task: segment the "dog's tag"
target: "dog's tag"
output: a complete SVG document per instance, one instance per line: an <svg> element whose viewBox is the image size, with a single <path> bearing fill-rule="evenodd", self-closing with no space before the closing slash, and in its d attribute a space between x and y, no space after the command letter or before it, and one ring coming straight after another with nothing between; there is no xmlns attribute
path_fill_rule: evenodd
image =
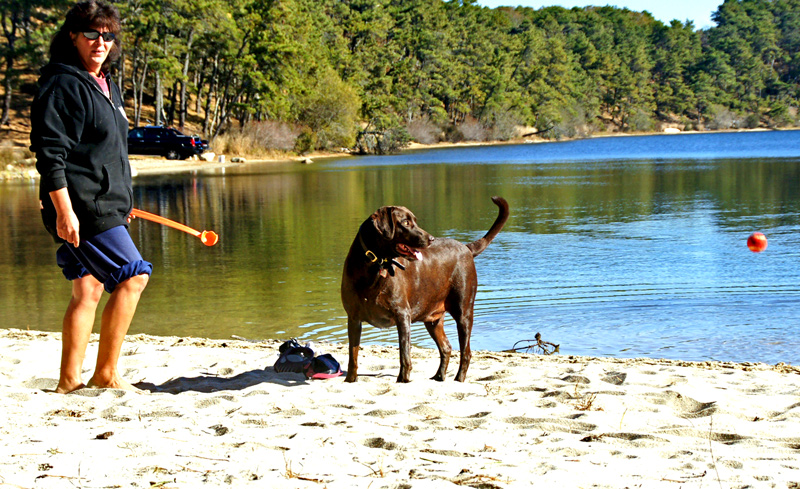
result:
<svg viewBox="0 0 800 489"><path fill-rule="evenodd" d="M388 275L388 273L386 269L382 268L379 273L382 278L386 278Z"/></svg>

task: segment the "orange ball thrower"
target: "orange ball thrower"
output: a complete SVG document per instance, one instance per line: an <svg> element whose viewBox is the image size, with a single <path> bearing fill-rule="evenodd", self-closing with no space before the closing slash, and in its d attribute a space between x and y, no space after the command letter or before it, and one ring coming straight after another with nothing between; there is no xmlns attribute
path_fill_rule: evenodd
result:
<svg viewBox="0 0 800 489"><path fill-rule="evenodd" d="M183 224L139 209L133 208L131 211L131 216L162 224L167 226L184 232L199 238L202 243L207 246L214 246L218 241L218 235L212 231L199 231Z"/></svg>

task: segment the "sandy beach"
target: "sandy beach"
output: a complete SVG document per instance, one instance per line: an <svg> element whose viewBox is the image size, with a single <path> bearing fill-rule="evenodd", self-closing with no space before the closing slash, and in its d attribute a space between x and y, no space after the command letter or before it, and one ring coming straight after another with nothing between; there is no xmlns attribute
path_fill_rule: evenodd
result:
<svg viewBox="0 0 800 489"><path fill-rule="evenodd" d="M339 378L310 381L300 374L274 372L280 341L217 340L131 335L124 344L121 371L143 392L83 389L65 396L51 393L57 383L60 334L0 329L0 411L3 421L0 431L0 488L148 487L407 488L625 487L668 488L800 488L800 368L787 365L700 363L644 359L629 360L475 351L466 383L453 382L453 361L447 382L428 381L438 363L436 351L413 348L412 383L397 385L398 359L396 346L365 346L360 356L360 379L352 385ZM329 352L346 367L346 345L315 345L316 353ZM85 368L92 369L97 337L90 344Z"/></svg>
<svg viewBox="0 0 800 489"><path fill-rule="evenodd" d="M209 161L201 159L171 160L163 158L153 158L138 156L131 156L130 160L133 176L161 175L190 172L207 171L230 167L237 167L245 164L259 162L272 161L274 160L251 160L243 159L242 162L232 162L230 158L226 158L222 161L214 157ZM287 158L273 161L277 162L282 162L293 161L297 159Z"/></svg>

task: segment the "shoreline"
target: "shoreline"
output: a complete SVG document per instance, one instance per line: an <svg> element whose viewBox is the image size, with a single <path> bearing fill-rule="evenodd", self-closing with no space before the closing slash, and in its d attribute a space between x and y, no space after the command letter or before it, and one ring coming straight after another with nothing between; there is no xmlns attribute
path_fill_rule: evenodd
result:
<svg viewBox="0 0 800 489"><path fill-rule="evenodd" d="M800 366L778 361L774 364L762 362L707 360L687 360L653 357L623 357L552 354L541 354L533 352L504 350L500 351L472 349L473 359L499 355L503 356L514 355L540 362L561 363L597 362L612 365L683 367L707 370L735 371L758 371L800 375ZM259 349L276 350L287 339L252 339L235 336L227 339L187 336L161 336L144 333L126 334L126 341L163 347L177 346L243 349ZM38 330L25 330L0 327L0 338L30 339L37 338L60 339L61 332ZM344 343L315 342L311 343L324 345L325 351L337 353L337 358L342 357L341 366L345 371L348 345ZM412 352L423 352L425 356L438 357L438 351L434 348L423 347L411 345ZM362 344L361 349L392 350L398 353L398 348L392 345ZM92 332L91 342L96 343L99 339L99 333ZM426 372L419 373L415 367L412 376L425 376ZM451 357L456 361L459 353L455 347ZM455 371L449 368L449 377L453 378Z"/></svg>
<svg viewBox="0 0 800 489"><path fill-rule="evenodd" d="M770 363L762 361L710 360L689 360L681 358L656 357L640 356L636 357L614 356L604 356L554 352L556 353L541 353L542 349L535 349L535 345L532 341L529 348L498 350L472 349L473 356L509 355L520 355L548 362L558 363L599 362L606 364L641 365L696 368L706 370L769 371L784 374L800 374L800 364L781 361ZM136 342L162 346L204 346L216 348L273 348L277 349L288 337L282 339L266 338L247 338L233 334L229 338L190 336L162 335L147 333L126 333L126 341L133 337ZM61 332L56 330L20 329L0 326L0 337L26 337L31 336L60 338ZM345 371L348 352L347 341L339 343L327 341L302 340L326 345L327 351L337 351L344 360L340 365ZM360 348L392 348L397 351L396 341L387 343L362 343ZM420 346L412 344L411 349L421 352L428 352L433 356L438 356L438 352L434 346ZM454 343L450 366L458 366L458 345ZM91 337L92 342L97 342L100 337L94 328ZM455 370L449 369L450 378L454 376ZM415 369L412 376L427 374L421 374Z"/></svg>
<svg viewBox="0 0 800 489"><path fill-rule="evenodd" d="M144 158L134 155L131 159L131 166L137 175L148 176L221 169L232 167L242 167L249 164L262 163L282 163L313 164L314 160L333 158L345 158L359 156L348 153L338 153L323 152L310 154L306 156L290 156L261 159L248 159L244 157L234 156L225 158L225 162L213 161L191 160L177 161L173 160ZM474 147L497 146L527 144L545 144L590 139L617 137L672 136L696 134L761 132L789 130L800 130L800 128L779 129L757 128L755 129L745 129L710 131L681 131L676 133L667 131L639 133L609 133L593 134L583 138L577 138L558 140L550 140L535 138L524 138L505 141L484 141L442 142L430 144L424 144L413 142L407 147L400 151L418 151L464 147ZM232 160L243 160L237 163Z"/></svg>
<svg viewBox="0 0 800 489"><path fill-rule="evenodd" d="M151 158L140 155L131 155L130 160L133 176L169 175L179 173L211 171L233 167L240 167L257 163L284 163L313 164L314 160L334 158L356 157L349 153L317 152L305 156L287 155L283 156L250 158L245 156L227 155L221 163L215 153L209 162L202 159L170 160L163 158ZM738 129L707 131L685 131L673 132L669 131L633 133L597 133L581 138L550 140L533 137L529 138L520 138L507 141L485 141L445 142L426 144L413 142L401 151L413 151L462 147L491 146L525 144L541 144L574 141L582 139L591 139L615 137L664 136L687 135L692 134L737 133L800 130L800 128L757 128L753 129ZM31 158L21 165L7 165L7 168L0 170L0 181L29 180L38 180L39 176L33 166L33 162Z"/></svg>
<svg viewBox="0 0 800 489"><path fill-rule="evenodd" d="M318 159L357 157L358 155L343 153L320 152L302 156L290 156L271 158L257 158L251 159L239 156L225 157L225 162L214 161L190 160L176 161L172 160L143 158L134 155L131 159L131 165L138 175L142 176L211 170L233 167L242 167L249 164L274 163L284 163L311 164ZM676 133L664 131L660 132L632 133L603 133L593 134L583 138L577 138L558 140L549 140L537 138L523 138L506 141L484 141L442 142L430 144L424 144L413 142L407 147L400 151L421 151L433 149L442 149L462 147L473 147L496 146L527 144L543 144L612 137L671 136L695 134L760 132L790 130L800 130L800 128L779 129L758 128L754 129L737 129L713 131L681 131ZM234 162L236 158L244 161Z"/></svg>
<svg viewBox="0 0 800 489"><path fill-rule="evenodd" d="M437 351L412 347L412 383L397 385L398 353L396 346L362 346L359 382L347 385L342 377L309 381L299 374L277 373L272 369L281 341L217 340L139 335L126 337L120 362L123 376L145 392L82 389L66 396L47 392L57 384L60 333L0 329L0 409L7 414L0 430L0 487L151 486L171 487L396 488L482 487L486 488L549 487L800 487L800 369L786 365L742 364L535 355L526 353L474 352L466 383L453 382L455 356L445 383L428 380L438 364ZM315 344L316 352L329 352L346 368L346 344ZM91 337L85 367L90 368L97 349L97 335Z"/></svg>

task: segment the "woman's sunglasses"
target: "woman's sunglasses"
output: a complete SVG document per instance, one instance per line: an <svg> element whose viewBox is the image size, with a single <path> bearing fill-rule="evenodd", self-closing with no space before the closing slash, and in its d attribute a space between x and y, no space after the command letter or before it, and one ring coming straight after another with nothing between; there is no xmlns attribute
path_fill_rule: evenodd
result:
<svg viewBox="0 0 800 489"><path fill-rule="evenodd" d="M109 42L114 41L116 37L114 33L108 32L101 33L95 30L85 31L81 34L87 39L92 41L102 37L104 42Z"/></svg>

